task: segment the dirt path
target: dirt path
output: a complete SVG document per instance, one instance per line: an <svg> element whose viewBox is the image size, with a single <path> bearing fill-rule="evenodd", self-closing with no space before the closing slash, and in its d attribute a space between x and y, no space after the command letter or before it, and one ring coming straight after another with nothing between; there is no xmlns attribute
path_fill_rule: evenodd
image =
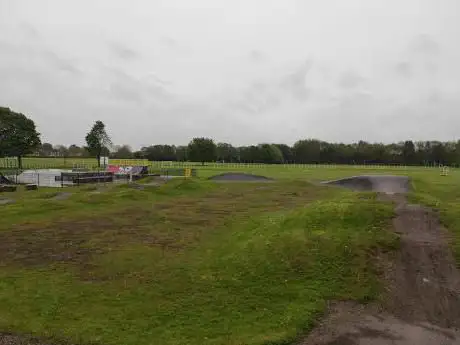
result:
<svg viewBox="0 0 460 345"><path fill-rule="evenodd" d="M436 215L433 211L418 205L407 204L404 196L396 194L383 196L397 202L396 217L393 222L394 231L401 235L401 248L395 257L383 259L387 288L383 301L377 305L363 306L352 303L335 303L330 305L328 314L320 325L305 339L299 344L306 345L381 345L387 344L404 345L447 345L460 344L460 273L448 246L448 233L440 224Z"/></svg>

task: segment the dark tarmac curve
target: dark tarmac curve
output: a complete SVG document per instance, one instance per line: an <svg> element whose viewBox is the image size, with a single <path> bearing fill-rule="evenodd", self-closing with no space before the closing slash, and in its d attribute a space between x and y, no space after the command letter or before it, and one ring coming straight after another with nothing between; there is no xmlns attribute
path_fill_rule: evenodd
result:
<svg viewBox="0 0 460 345"><path fill-rule="evenodd" d="M348 188L359 191L373 191L388 194L406 194L410 189L410 179L406 176L382 175L363 175L361 176L356 176L330 181L324 181L323 184L342 186Z"/></svg>
<svg viewBox="0 0 460 345"><path fill-rule="evenodd" d="M208 179L215 181L242 182L265 182L272 181L272 179L264 176L250 174L244 173L224 173L222 174L213 176Z"/></svg>

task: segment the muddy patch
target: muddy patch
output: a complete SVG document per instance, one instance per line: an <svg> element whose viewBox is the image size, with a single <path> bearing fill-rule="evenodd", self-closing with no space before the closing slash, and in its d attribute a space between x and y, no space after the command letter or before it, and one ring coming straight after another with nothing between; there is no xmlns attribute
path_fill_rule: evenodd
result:
<svg viewBox="0 0 460 345"><path fill-rule="evenodd" d="M326 316L318 327L305 339L299 344L306 345L376 345L383 344L410 345L414 344L423 345L441 344L446 345L460 344L460 274L448 245L448 232L440 224L435 212L422 206L408 204L399 196L390 196L397 205L393 228L401 237L401 249L392 257L386 258L383 268L386 288L382 301L377 304L365 306L349 303L336 303L331 305Z"/></svg>
<svg viewBox="0 0 460 345"><path fill-rule="evenodd" d="M330 306L330 313L326 319L313 331L307 339L299 344L304 345L398 345L432 345L436 344L449 345L459 344L460 339L454 330L440 327L427 323L416 323L406 322L388 313L373 307L364 307L356 304L343 302Z"/></svg>
<svg viewBox="0 0 460 345"><path fill-rule="evenodd" d="M90 261L94 255L102 254L111 249L118 248L121 244L151 241L150 234L142 226L148 222L150 213L143 210L133 209L126 209L122 215L126 213L126 217L117 218L108 214L102 217L67 221L57 221L41 227L31 224L16 225L13 229L0 231L0 265L4 264L28 266L39 266L57 263L73 263L80 264Z"/></svg>
<svg viewBox="0 0 460 345"><path fill-rule="evenodd" d="M58 343L53 341L41 340L36 338L25 336L20 336L9 333L0 333L0 345L65 345L62 343ZM65 344L68 345L70 344Z"/></svg>

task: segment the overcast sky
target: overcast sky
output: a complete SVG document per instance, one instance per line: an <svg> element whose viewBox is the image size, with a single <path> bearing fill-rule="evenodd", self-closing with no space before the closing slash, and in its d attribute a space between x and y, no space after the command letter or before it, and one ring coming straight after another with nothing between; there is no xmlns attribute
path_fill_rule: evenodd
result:
<svg viewBox="0 0 460 345"><path fill-rule="evenodd" d="M301 138L317 138L330 141L388 141L433 139L450 140L460 138L460 0L108 0L0 0L0 104L30 116L36 123L44 141L60 144L83 144L84 136L95 120L104 120L115 143L137 147L153 144L186 144L193 136L208 136L238 145L272 142L292 143Z"/></svg>

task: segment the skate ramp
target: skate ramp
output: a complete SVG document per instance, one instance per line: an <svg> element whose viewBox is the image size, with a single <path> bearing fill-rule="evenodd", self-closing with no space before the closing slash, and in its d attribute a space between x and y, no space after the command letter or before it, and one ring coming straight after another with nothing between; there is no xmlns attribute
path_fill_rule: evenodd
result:
<svg viewBox="0 0 460 345"><path fill-rule="evenodd" d="M13 184L14 183L7 178L1 173L0 174L0 184L5 184L5 185L9 184Z"/></svg>
<svg viewBox="0 0 460 345"><path fill-rule="evenodd" d="M410 191L410 179L406 176L382 175L364 175L362 176L356 176L330 181L323 181L324 184L341 186L350 189L360 191L373 191L388 194L404 194Z"/></svg>
<svg viewBox="0 0 460 345"><path fill-rule="evenodd" d="M264 176L250 174L244 173L224 173L222 174L210 177L210 180L217 181L231 181L240 182L238 181L245 182L265 182L272 181L272 179Z"/></svg>

